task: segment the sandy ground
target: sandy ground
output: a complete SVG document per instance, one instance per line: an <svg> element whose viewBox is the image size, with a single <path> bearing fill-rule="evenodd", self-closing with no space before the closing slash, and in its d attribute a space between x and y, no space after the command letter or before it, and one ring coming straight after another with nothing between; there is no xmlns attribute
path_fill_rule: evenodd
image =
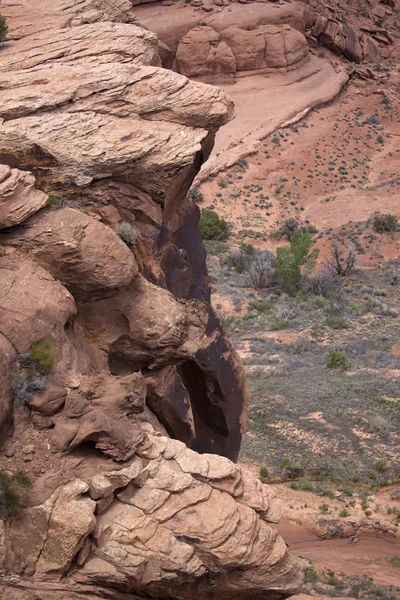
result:
<svg viewBox="0 0 400 600"><path fill-rule="evenodd" d="M400 247L400 233L378 237L367 222L376 212L396 214L400 218L400 143L400 118L398 96L389 88L377 84L367 85L352 81L342 93L328 105L314 109L298 124L279 129L260 143L258 150L246 158L247 166L241 168L237 165L214 177L207 178L200 187L204 195L203 207L212 207L232 224L234 235L264 249L274 250L277 245L282 245L284 240L274 241L269 237L287 217L295 217L302 224L312 223L318 230L320 235L316 239L321 261L329 254L333 233L341 235L345 245L358 245L357 265L369 267L371 259L378 265L399 255ZM222 129L225 140L229 139L229 128L239 125L237 119ZM245 95L238 104L245 106ZM224 146L224 141L217 140L217 145Z"/></svg>
<svg viewBox="0 0 400 600"><path fill-rule="evenodd" d="M343 69L334 67L328 62L311 54L309 60L299 68L285 74L267 75L256 75L236 79L235 84L223 84L219 86L233 99L235 104L236 118L218 131L212 156L199 173L198 181L202 181L209 176L214 176L219 172L257 149L261 140L285 123L301 118L312 108L320 104L327 102L336 96L349 78Z"/></svg>
<svg viewBox="0 0 400 600"><path fill-rule="evenodd" d="M338 539L322 540L305 529L284 518L280 524L276 527L287 543L292 553L314 561L323 566L331 569L336 572L342 572L348 575L361 575L366 574L374 579L377 584L400 586L400 575L399 568L392 565L387 561L392 557L399 556L400 550L400 543L388 538L380 538L373 536L361 536L359 542L354 544L351 539Z"/></svg>

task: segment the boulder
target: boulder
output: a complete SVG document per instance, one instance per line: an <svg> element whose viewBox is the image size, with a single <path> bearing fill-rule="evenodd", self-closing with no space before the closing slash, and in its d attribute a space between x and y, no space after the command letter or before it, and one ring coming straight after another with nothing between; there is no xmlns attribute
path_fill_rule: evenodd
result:
<svg viewBox="0 0 400 600"><path fill-rule="evenodd" d="M30 227L23 231L17 231L8 238L8 244L14 244L27 254L60 281L76 293L124 287L136 276L138 269L134 256L128 247L112 229L79 211L67 208L51 209L30 222ZM107 260L103 261L106 254Z"/></svg>
<svg viewBox="0 0 400 600"><path fill-rule="evenodd" d="M56 494L48 500L47 505L52 504L44 545L36 565L36 574L44 576L60 576L65 573L74 557L83 545L86 538L94 529L96 522L94 515L95 502L83 494L88 491L88 484L80 480L75 480L58 490Z"/></svg>
<svg viewBox="0 0 400 600"><path fill-rule="evenodd" d="M362 38L362 44L363 54L364 58L371 62L375 62L379 61L380 55L380 49L378 44L371 36L364 34Z"/></svg>
<svg viewBox="0 0 400 600"><path fill-rule="evenodd" d="M343 24L342 27L343 34L345 35L346 41L346 46L344 52L345 57L349 60L358 64L362 61L363 55L361 46L357 32L352 28L346 24Z"/></svg>
<svg viewBox="0 0 400 600"><path fill-rule="evenodd" d="M31 173L22 171L18 169L12 169L7 165L0 165L0 229L12 227L21 223L46 205L47 201L47 194L35 188L35 178Z"/></svg>
<svg viewBox="0 0 400 600"><path fill-rule="evenodd" d="M17 352L21 353L27 351L33 343L47 337L58 336L64 336L64 324L76 314L76 306L73 298L69 292L45 270L35 263L27 259L22 259L13 254L9 256L0 257L0 332L10 341Z"/></svg>
<svg viewBox="0 0 400 600"><path fill-rule="evenodd" d="M95 446L105 454L119 461L129 460L135 453L137 445L142 440L143 434L129 417L144 410L145 386L142 375L138 373L134 373L125 377L113 377L105 373L94 377L82 377L78 388L70 390L65 402L65 408L61 417L56 422L50 441L53 451L58 452L64 452L77 447L87 440L94 442ZM106 496L112 491L107 489Z"/></svg>
<svg viewBox="0 0 400 600"><path fill-rule="evenodd" d="M221 32L222 39L229 45L236 59L238 71L255 70L269 68L290 68L308 57L308 47L307 42L303 34L288 25L277 26L273 25L265 25L249 30L242 29L238 26L228 27Z"/></svg>
<svg viewBox="0 0 400 600"><path fill-rule="evenodd" d="M210 26L194 27L180 40L176 55L178 71L184 75L193 78L220 75L234 75L237 68L237 64L236 59L230 47L222 40L220 35Z"/></svg>

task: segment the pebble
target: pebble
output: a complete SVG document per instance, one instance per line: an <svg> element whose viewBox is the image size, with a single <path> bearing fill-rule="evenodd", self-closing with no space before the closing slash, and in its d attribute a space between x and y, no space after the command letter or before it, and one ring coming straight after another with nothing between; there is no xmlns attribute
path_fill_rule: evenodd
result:
<svg viewBox="0 0 400 600"><path fill-rule="evenodd" d="M9 447L11 448L7 448L4 453L7 458L10 458L14 456L15 454L15 448L13 447Z"/></svg>
<svg viewBox="0 0 400 600"><path fill-rule="evenodd" d="M35 567L33 565L29 565L25 568L24 573L24 575L29 576L30 576L34 575L35 571Z"/></svg>
<svg viewBox="0 0 400 600"><path fill-rule="evenodd" d="M22 452L25 454L31 454L35 453L35 445L33 444L28 444L22 448Z"/></svg>

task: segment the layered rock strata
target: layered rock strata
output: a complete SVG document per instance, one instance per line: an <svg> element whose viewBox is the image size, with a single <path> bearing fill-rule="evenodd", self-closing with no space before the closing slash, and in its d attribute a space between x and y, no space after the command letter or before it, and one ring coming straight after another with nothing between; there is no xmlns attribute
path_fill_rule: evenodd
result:
<svg viewBox="0 0 400 600"><path fill-rule="evenodd" d="M297 590L303 578L304 564L289 554L285 543L269 525L280 517L273 491L228 459L236 459L246 421L248 397L242 366L211 307L204 252L198 227L199 211L187 195L192 180L211 151L216 130L234 116L232 103L221 91L161 68L157 36L133 24L130 3L58 1L43 7L40 19L28 20L29 2L22 2L20 20L12 4L6 7L11 39L1 50L0 123L0 400L1 470L27 469L34 481L19 519L11 523L0 521L0 596L8 600L160 598L286 598Z"/></svg>

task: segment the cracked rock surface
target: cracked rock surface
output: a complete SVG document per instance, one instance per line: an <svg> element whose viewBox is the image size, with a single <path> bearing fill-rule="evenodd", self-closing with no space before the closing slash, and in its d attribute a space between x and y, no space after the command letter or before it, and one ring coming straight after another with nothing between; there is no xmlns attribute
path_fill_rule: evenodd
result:
<svg viewBox="0 0 400 600"><path fill-rule="evenodd" d="M132 4L126 0L63 0L13 3L7 0L2 8L10 27L9 39L0 52L0 470L26 470L33 481L19 519L7 524L0 520L0 597L5 600L130 600L140 598L285 598L295 593L303 581L304 563L290 555L284 542L270 525L279 519L280 509L272 490L236 463L247 416L248 396L243 368L210 303L210 286L198 223L199 211L186 192L212 149L216 131L234 116L233 104L220 89L196 82L160 66L163 49L154 34L134 24ZM49 362L45 369L36 353L43 343Z"/></svg>

